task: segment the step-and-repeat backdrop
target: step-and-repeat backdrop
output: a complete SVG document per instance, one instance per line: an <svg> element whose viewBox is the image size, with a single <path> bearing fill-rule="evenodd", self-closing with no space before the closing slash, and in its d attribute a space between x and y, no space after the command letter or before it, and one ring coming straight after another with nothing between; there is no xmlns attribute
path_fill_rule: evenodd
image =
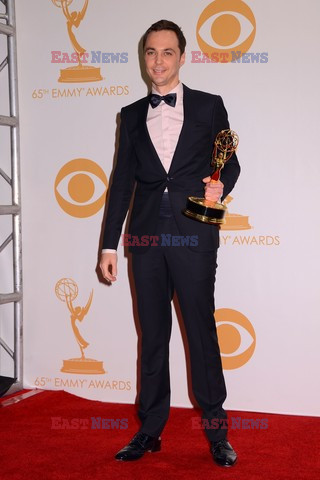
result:
<svg viewBox="0 0 320 480"><path fill-rule="evenodd" d="M164 0L160 2L121 0L16 0L21 128L24 270L24 386L46 389L62 389L83 397L110 402L134 403L137 386L137 322L128 273L128 258L120 245L118 281L110 287L101 282L97 274L100 231L104 213L104 203L114 162L120 108L148 94L137 44L149 25L163 17L181 25L187 39L186 63L181 70L181 79L188 87L222 95L228 112L231 126L240 136L238 155L243 169L238 183L226 201L228 210L227 221L221 231L216 290L216 320L228 392L227 409L319 415L319 199L319 98L317 57L319 2L310 0L304 2L248 0ZM171 366L172 406L190 406L184 349L176 315L170 351Z"/></svg>

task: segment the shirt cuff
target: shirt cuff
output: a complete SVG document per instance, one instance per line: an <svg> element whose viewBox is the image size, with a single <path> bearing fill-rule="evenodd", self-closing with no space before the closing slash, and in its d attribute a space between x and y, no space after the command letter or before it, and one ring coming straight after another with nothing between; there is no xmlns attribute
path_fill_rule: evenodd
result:
<svg viewBox="0 0 320 480"><path fill-rule="evenodd" d="M117 251L118 250L113 249L102 249L102 253L115 253L116 255Z"/></svg>

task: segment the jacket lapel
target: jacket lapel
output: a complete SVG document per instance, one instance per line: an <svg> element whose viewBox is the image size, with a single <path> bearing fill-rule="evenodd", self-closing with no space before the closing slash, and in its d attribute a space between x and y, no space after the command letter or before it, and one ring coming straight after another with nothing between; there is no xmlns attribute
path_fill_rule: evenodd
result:
<svg viewBox="0 0 320 480"><path fill-rule="evenodd" d="M172 160L168 174L173 174L175 169L176 170L180 163L184 161L184 151L186 147L187 149L188 139L192 134L191 110L191 106L190 89L183 84L183 105L184 113L183 111L184 120L175 151Z"/></svg>
<svg viewBox="0 0 320 480"><path fill-rule="evenodd" d="M165 170L156 150L150 136L147 126L147 117L149 105L149 96L146 96L142 106L141 117L141 133L143 141L145 142L150 153L150 157L154 162L156 167L163 173L167 174L166 170Z"/></svg>

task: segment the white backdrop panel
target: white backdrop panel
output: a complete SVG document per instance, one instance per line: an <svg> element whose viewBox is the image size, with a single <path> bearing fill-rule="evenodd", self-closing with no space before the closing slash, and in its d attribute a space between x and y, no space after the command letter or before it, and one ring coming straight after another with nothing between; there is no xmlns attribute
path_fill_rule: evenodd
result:
<svg viewBox="0 0 320 480"><path fill-rule="evenodd" d="M58 83L60 70L73 65L52 63L52 50L73 53L63 13L51 0L17 0L19 83L20 96L25 306L25 386L66 390L84 397L113 402L134 402L136 394L136 366L137 340L126 258L119 246L119 279L111 288L99 282L96 272L99 238L103 213L103 207L84 218L78 216L82 206L96 200L83 192L94 181L97 198L102 187L92 177L99 169L88 174L79 160L71 164L78 168L59 186L61 195L69 195L69 213L57 203L54 186L58 172L73 159L88 159L98 165L109 179L114 161L116 119L121 107L147 94L147 87L141 77L138 56L138 41L148 26L161 18L168 18L181 25L187 39L187 60L181 71L181 80L190 87L222 95L228 112L231 126L240 136L239 157L242 173L228 206L230 213L241 215L246 229L222 229L216 292L216 306L222 317L218 323L228 391L227 409L319 415L318 350L319 261L318 248L320 230L317 212L319 203L319 166L316 144L318 130L319 90L317 84L319 68L315 62L314 47L319 41L318 19L320 4L314 0L293 4L289 1L245 1L255 17L256 35L248 52L264 54L265 63L197 63L191 61L200 49L196 35L197 22L202 11L212 2L203 0L186 4L185 0L163 1L160 5L146 0L121 2L90 0L83 20L74 32L77 40L89 52L121 53L129 61L92 64L101 70L102 80L96 82ZM55 295L57 281L70 277L80 289L70 308L85 307L93 289L93 298L81 322L75 321L80 334L89 344L84 355L96 361L106 373L87 374L79 367L78 373L61 372L62 362L81 357L80 350L70 322L71 313L66 303ZM178 325L174 320L171 354L172 405L189 406L184 352ZM251 347L253 340L256 349L242 363L240 355ZM84 1L74 0L69 9L80 11ZM243 7L240 1L225 1L229 5ZM80 311L73 311L74 318L79 318Z"/></svg>

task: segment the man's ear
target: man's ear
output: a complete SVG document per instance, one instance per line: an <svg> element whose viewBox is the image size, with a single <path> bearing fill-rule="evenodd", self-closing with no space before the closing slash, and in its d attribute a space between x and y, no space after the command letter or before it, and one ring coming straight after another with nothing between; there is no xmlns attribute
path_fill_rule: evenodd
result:
<svg viewBox="0 0 320 480"><path fill-rule="evenodd" d="M180 60L180 66L182 66L185 62L185 58L186 54L185 52L181 55Z"/></svg>

